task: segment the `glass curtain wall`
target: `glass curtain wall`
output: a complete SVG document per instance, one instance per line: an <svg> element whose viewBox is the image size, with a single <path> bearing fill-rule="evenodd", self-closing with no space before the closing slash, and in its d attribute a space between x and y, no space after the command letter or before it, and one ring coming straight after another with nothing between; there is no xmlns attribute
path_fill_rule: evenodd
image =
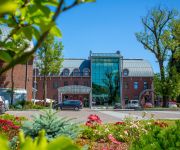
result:
<svg viewBox="0 0 180 150"><path fill-rule="evenodd" d="M120 100L120 57L104 56L103 57L99 55L100 56L95 56L91 55L91 67L92 75L91 79L92 83L92 104L95 105L105 105L112 106L116 103L121 103Z"/></svg>

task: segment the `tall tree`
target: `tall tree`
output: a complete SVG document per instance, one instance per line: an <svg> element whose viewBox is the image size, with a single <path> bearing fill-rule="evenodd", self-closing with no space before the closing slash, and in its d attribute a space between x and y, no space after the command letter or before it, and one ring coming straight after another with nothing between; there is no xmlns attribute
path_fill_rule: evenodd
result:
<svg viewBox="0 0 180 150"><path fill-rule="evenodd" d="M161 92L163 100L163 107L165 107L167 106L168 98L168 88L166 85L166 74L165 72L166 66L165 62L168 60L169 44L164 40L164 36L169 29L168 29L171 22L176 18L177 14L177 12L173 10L171 10L169 11L160 7L157 8L155 8L150 11L147 16L142 18L142 23L144 27L144 30L145 31L136 33L136 37L139 42L143 44L144 48L148 50L154 54L159 66L160 72Z"/></svg>
<svg viewBox="0 0 180 150"><path fill-rule="evenodd" d="M51 74L59 74L61 66L63 60L62 55L63 46L61 42L59 42L55 41L53 35L48 35L48 36L42 44L42 45L39 49L37 53L37 59L38 57L37 66L39 68L41 76L42 74L44 78L43 83L43 88L44 92L43 97L44 101L46 101L47 95L47 76Z"/></svg>

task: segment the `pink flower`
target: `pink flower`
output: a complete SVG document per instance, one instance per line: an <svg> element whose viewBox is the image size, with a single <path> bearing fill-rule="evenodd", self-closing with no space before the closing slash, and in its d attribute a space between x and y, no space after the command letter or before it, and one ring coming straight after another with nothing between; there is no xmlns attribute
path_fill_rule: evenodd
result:
<svg viewBox="0 0 180 150"><path fill-rule="evenodd" d="M96 121L100 119L97 115L95 115L91 114L88 118L89 120Z"/></svg>
<svg viewBox="0 0 180 150"><path fill-rule="evenodd" d="M88 120L89 118L88 123L94 124L92 123L96 123L101 124L102 122L100 118L99 117L99 116L91 114L88 118Z"/></svg>
<svg viewBox="0 0 180 150"><path fill-rule="evenodd" d="M108 139L112 142L116 144L120 144L122 143L118 141L112 136L114 135L110 134L108 135Z"/></svg>

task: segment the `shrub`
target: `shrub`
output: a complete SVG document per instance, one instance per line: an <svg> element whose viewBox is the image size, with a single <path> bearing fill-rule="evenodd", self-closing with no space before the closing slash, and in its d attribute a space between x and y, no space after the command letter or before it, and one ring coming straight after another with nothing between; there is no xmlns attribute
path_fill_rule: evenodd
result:
<svg viewBox="0 0 180 150"><path fill-rule="evenodd" d="M9 114L4 114L0 116L0 120L1 119L12 121L13 124L20 126L22 126L22 123L26 120L28 119L24 117L19 117Z"/></svg>
<svg viewBox="0 0 180 150"><path fill-rule="evenodd" d="M133 150L138 150L140 149L145 150L149 149L153 150L160 149L164 149L168 150L169 149L173 150L180 149L180 121L176 121L176 124L173 126L171 126L167 127L163 122L163 125L160 123L152 125L150 129L147 134L142 135L138 140L134 140L132 144L131 145L130 149Z"/></svg>
<svg viewBox="0 0 180 150"><path fill-rule="evenodd" d="M62 135L66 135L72 138L76 138L78 134L79 130L77 124L73 124L69 122L73 119L68 120L65 118L60 118L55 114L58 112L56 112L51 109L48 110L44 110L43 113L38 115L34 117L33 121L29 122L31 121L25 122L25 123L22 128L24 131L25 135L28 135L32 137L33 138L37 137L40 130L41 131L43 128L46 132L46 135L49 141L56 137Z"/></svg>
<svg viewBox="0 0 180 150"><path fill-rule="evenodd" d="M80 150L80 148L76 145L74 144L72 140L64 136L53 139L51 142L48 142L45 136L45 132L44 130L40 132L36 139L33 140L32 138L28 137L25 138L23 132L20 132L19 134L18 141L16 149L27 150L31 149L34 150ZM3 137L0 137L0 143L2 150L10 150L11 148L8 142L8 140Z"/></svg>
<svg viewBox="0 0 180 150"><path fill-rule="evenodd" d="M26 101L22 100L24 101L18 101L10 107L13 109L20 109L18 110L27 109L42 109L46 107L43 106L34 104L32 101Z"/></svg>

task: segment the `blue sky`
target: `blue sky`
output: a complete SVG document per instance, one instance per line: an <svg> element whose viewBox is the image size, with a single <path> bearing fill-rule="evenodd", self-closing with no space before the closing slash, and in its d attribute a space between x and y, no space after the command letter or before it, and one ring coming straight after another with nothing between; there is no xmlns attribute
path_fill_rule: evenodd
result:
<svg viewBox="0 0 180 150"><path fill-rule="evenodd" d="M136 40L135 33L143 30L143 27L141 23L141 17L145 16L149 10L153 7L161 5L162 6L169 9L176 9L180 12L180 0L97 0L96 3L90 3L81 5L70 10L60 15L57 21L57 23L61 30L63 35L62 40L64 47L64 58L88 58L90 49L93 52L115 52L119 50L125 58L140 58L148 60L152 65L154 72L159 72L159 69L157 63L153 54L143 48L143 46Z"/></svg>

